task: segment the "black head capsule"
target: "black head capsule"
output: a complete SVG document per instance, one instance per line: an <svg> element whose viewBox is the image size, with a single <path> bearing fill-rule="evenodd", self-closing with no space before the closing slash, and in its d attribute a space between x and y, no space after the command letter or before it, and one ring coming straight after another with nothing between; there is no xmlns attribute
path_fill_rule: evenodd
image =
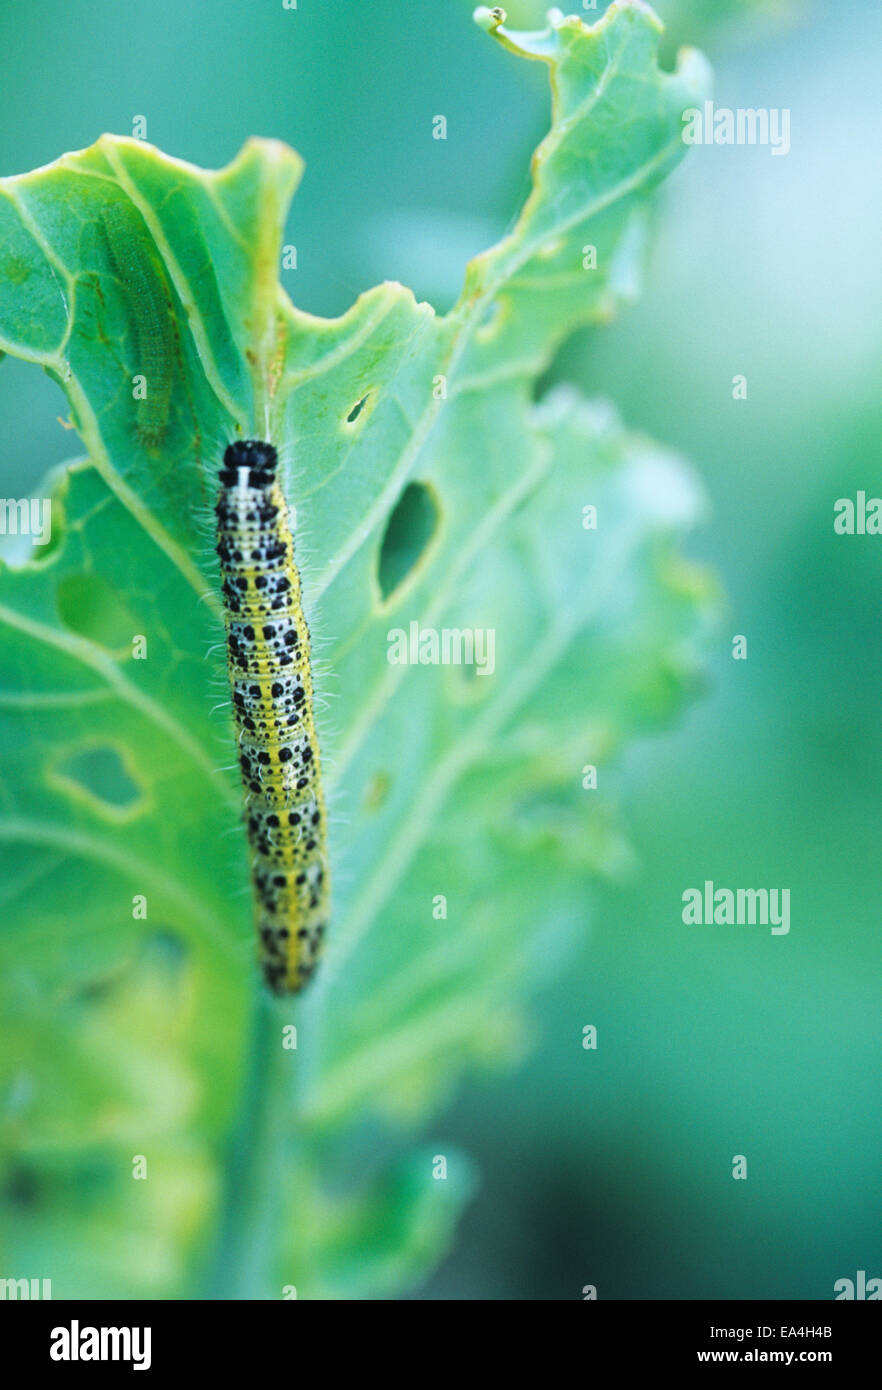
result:
<svg viewBox="0 0 882 1390"><path fill-rule="evenodd" d="M229 444L224 455L224 467L220 470L219 479L224 485L231 486L239 482L239 469L249 468L249 486L254 487L267 487L273 482L278 460L277 452L273 445L260 441L240 441Z"/></svg>

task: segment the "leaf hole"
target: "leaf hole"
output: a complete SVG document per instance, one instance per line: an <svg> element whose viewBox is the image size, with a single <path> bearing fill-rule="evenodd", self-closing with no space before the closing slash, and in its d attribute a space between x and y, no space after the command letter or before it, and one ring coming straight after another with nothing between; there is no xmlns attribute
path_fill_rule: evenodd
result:
<svg viewBox="0 0 882 1390"><path fill-rule="evenodd" d="M130 820L145 809L147 801L144 791L135 779L133 770L126 756L111 744L96 744L70 752L54 765L49 774L49 780L54 786L109 820L117 822Z"/></svg>
<svg viewBox="0 0 882 1390"><path fill-rule="evenodd" d="M355 423L361 415L371 395L371 391L367 391L352 407L346 417L346 424L351 425Z"/></svg>
<svg viewBox="0 0 882 1390"><path fill-rule="evenodd" d="M165 984L174 984L179 980L189 961L190 952L187 944L178 933L169 926L164 924L155 928L145 937L138 966L142 970L155 975Z"/></svg>
<svg viewBox="0 0 882 1390"><path fill-rule="evenodd" d="M190 956L188 945L172 927L162 923L135 939L124 957L102 973L76 981L68 996L73 1004L90 1009L112 1007L136 986L139 990L150 984L168 1003L172 998L170 991L180 985Z"/></svg>
<svg viewBox="0 0 882 1390"><path fill-rule="evenodd" d="M389 517L379 552L378 579L382 600L387 602L397 593L423 560L437 531L440 518L440 509L434 491L424 482L411 482L405 488Z"/></svg>

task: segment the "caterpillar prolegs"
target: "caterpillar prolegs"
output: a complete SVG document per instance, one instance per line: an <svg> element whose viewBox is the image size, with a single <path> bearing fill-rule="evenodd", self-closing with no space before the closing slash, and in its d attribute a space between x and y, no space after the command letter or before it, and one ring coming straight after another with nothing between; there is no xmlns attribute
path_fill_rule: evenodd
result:
<svg viewBox="0 0 882 1390"><path fill-rule="evenodd" d="M277 453L270 443L238 440L226 449L217 504L217 549L222 573L229 675L245 800L245 816L250 846L259 958L267 985L277 994L297 992L312 978L322 948L329 915L330 889L325 810L314 716L309 631L301 608L300 581L294 558L293 525L276 473Z"/></svg>

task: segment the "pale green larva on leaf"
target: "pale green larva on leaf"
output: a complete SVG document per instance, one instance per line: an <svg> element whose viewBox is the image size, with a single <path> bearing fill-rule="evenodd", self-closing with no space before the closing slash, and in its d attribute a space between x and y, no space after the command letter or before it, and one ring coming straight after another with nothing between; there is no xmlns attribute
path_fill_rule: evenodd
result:
<svg viewBox="0 0 882 1390"><path fill-rule="evenodd" d="M112 265L120 281L133 326L137 355L136 374L144 379L144 394L136 400L136 427L139 440L148 449L157 449L165 437L169 421L176 354L176 340L169 293L161 260L142 217L129 200L119 200L102 207L101 216L109 246Z"/></svg>

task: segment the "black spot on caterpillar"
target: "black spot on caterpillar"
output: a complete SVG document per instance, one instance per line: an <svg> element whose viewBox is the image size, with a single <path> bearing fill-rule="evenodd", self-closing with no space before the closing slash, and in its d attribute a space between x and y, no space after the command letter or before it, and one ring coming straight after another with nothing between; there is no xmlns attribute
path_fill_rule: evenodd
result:
<svg viewBox="0 0 882 1390"><path fill-rule="evenodd" d="M177 345L172 317L172 304L161 259L143 219L130 201L114 201L101 209L101 217L109 245L112 264L119 277L134 327L137 355L137 374L144 377L146 394L136 401L137 434L142 444L149 449L161 445L168 426Z"/></svg>
<svg viewBox="0 0 882 1390"><path fill-rule="evenodd" d="M297 992L311 979L323 947L330 913L330 883L324 798L314 717L309 631L302 611L299 574L294 559L293 526L276 474L277 454L272 444L241 440L226 448L217 503L217 550L221 568L229 674L245 801L245 818L250 846L258 951L266 984L278 995Z"/></svg>

